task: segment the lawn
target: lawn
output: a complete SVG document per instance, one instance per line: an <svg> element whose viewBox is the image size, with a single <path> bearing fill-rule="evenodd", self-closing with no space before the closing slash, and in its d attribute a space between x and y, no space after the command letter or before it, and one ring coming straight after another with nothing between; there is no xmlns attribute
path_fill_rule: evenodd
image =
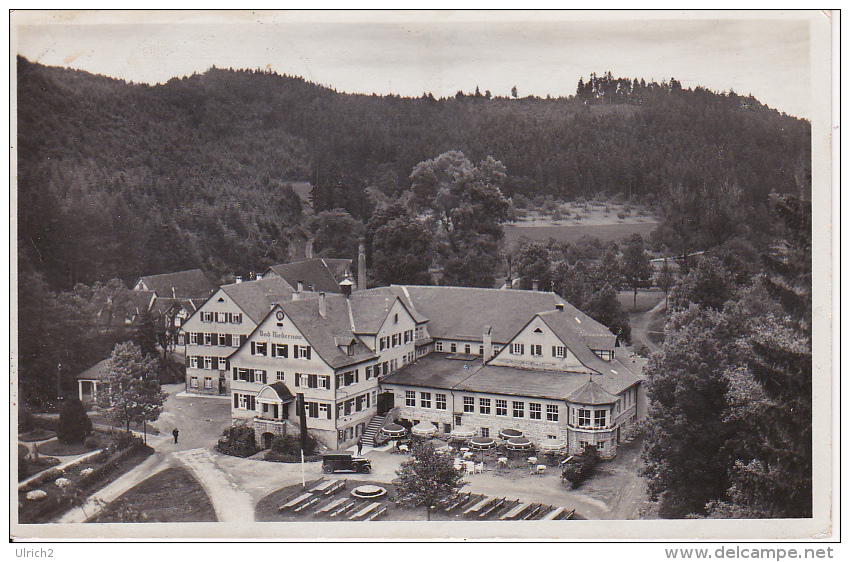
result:
<svg viewBox="0 0 850 562"><path fill-rule="evenodd" d="M654 343L659 346L663 345L664 341L664 330L667 320L667 316L663 312L656 315L650 322L647 327L647 337Z"/></svg>
<svg viewBox="0 0 850 562"><path fill-rule="evenodd" d="M635 233L639 233L646 241L650 234L659 224L648 218L646 222L583 225L579 224L567 224L572 221L562 221L566 224L552 226L534 226L508 225L504 226L506 243L510 248L523 235L535 241L545 242L552 238L559 242L571 243L584 236L590 236L598 238L603 241L619 241Z"/></svg>
<svg viewBox="0 0 850 562"><path fill-rule="evenodd" d="M618 299L623 310L630 312L645 312L651 309L657 304L663 300L665 295L663 291L659 289L641 290L637 293L637 304L635 308L634 293L632 290L619 291L618 295Z"/></svg>
<svg viewBox="0 0 850 562"><path fill-rule="evenodd" d="M154 523L177 522L213 522L217 521L213 506L208 496L196 478L186 469L182 467L166 468L135 486L105 507L103 511L88 522L106 523L127 522L149 522Z"/></svg>
<svg viewBox="0 0 850 562"><path fill-rule="evenodd" d="M68 444L62 443L57 440L53 440L38 444L38 450L41 455L60 456L70 456L83 454L94 450L94 448L90 448L82 443L70 443Z"/></svg>
<svg viewBox="0 0 850 562"><path fill-rule="evenodd" d="M54 431L38 428L33 430L19 435L18 440L24 442L30 442L41 441L45 440L50 439L56 436L56 433Z"/></svg>
<svg viewBox="0 0 850 562"><path fill-rule="evenodd" d="M60 476L69 480L72 485L66 488L60 488L53 479L34 485L28 486L18 492L19 507L18 512L18 519L21 524L42 523L50 522L71 508L73 504L67 491L79 491L81 496L86 497L112 482L144 461L154 451L150 447L141 446L127 452L113 461L85 462L65 469ZM26 496L27 492L35 489L41 490L48 494L46 498L39 500L28 500ZM88 468L105 471L97 476L84 477L82 472Z"/></svg>

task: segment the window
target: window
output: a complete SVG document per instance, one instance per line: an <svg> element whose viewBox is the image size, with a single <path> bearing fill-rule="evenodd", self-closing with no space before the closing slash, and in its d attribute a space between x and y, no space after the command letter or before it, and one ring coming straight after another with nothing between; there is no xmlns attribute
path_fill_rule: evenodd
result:
<svg viewBox="0 0 850 562"><path fill-rule="evenodd" d="M316 402L304 401L305 413L306 416L312 418L319 418L319 404Z"/></svg>
<svg viewBox="0 0 850 562"><path fill-rule="evenodd" d="M242 314L240 313L233 313L232 316L232 323L239 324L243 323L242 322Z"/></svg>
<svg viewBox="0 0 850 562"><path fill-rule="evenodd" d="M468 396L463 396L463 413L474 413L474 397Z"/></svg>
<svg viewBox="0 0 850 562"><path fill-rule="evenodd" d="M195 356L190 356L189 359L189 367L191 368L195 368L195 369L199 368L198 365L199 357Z"/></svg>
<svg viewBox="0 0 850 562"><path fill-rule="evenodd" d="M485 427L482 427L481 430L481 436L484 437L489 437L490 435L489 428Z"/></svg>
<svg viewBox="0 0 850 562"><path fill-rule="evenodd" d="M437 410L446 410L447 408L446 398L446 394L437 393L435 396L435 405Z"/></svg>
<svg viewBox="0 0 850 562"><path fill-rule="evenodd" d="M554 422L558 422L559 416L558 405L549 404L546 406L547 416L547 421Z"/></svg>
<svg viewBox="0 0 850 562"><path fill-rule="evenodd" d="M224 357L219 357L218 360L218 369L221 370L227 370L227 359Z"/></svg>
<svg viewBox="0 0 850 562"><path fill-rule="evenodd" d="M273 343L271 346L271 357L277 357L288 358L288 345L284 344Z"/></svg>
<svg viewBox="0 0 850 562"><path fill-rule="evenodd" d="M212 357L204 357L204 369L212 369Z"/></svg>
<svg viewBox="0 0 850 562"><path fill-rule="evenodd" d="M220 334L218 338L218 345L221 346L230 346L231 344L231 339L233 337L229 334Z"/></svg>
<svg viewBox="0 0 850 562"><path fill-rule="evenodd" d="M386 343L386 338L384 337L380 337L379 340L379 351L385 350L387 346Z"/></svg>
<svg viewBox="0 0 850 562"><path fill-rule="evenodd" d="M451 424L447 423L444 423L443 426L444 433L450 433L451 431Z"/></svg>
<svg viewBox="0 0 850 562"><path fill-rule="evenodd" d="M597 450L600 451L604 450L605 445L606 441L599 441L597 444Z"/></svg>
<svg viewBox="0 0 850 562"><path fill-rule="evenodd" d="M438 352L442 352L443 350L443 342L441 341L436 341L435 344L435 351Z"/></svg>
<svg viewBox="0 0 850 562"><path fill-rule="evenodd" d="M587 409L578 409L578 423L579 427L589 427L591 424L591 411Z"/></svg>
<svg viewBox="0 0 850 562"><path fill-rule="evenodd" d="M198 345L198 334L196 333L189 333L189 343L192 345Z"/></svg>
<svg viewBox="0 0 850 562"><path fill-rule="evenodd" d="M541 420L541 403L533 403L529 403L529 418L535 420Z"/></svg>
<svg viewBox="0 0 850 562"><path fill-rule="evenodd" d="M423 408L431 408L431 392L420 392L420 406Z"/></svg>
<svg viewBox="0 0 850 562"><path fill-rule="evenodd" d="M450 345L450 352L452 353L456 353L457 351L457 344L454 342L453 341Z"/></svg>
<svg viewBox="0 0 850 562"><path fill-rule="evenodd" d="M198 388L198 377L191 377L190 380L190 387L194 388Z"/></svg>
<svg viewBox="0 0 850 562"><path fill-rule="evenodd" d="M524 402L513 401L512 405L513 413L513 418L524 418L524 406L525 406Z"/></svg>
<svg viewBox="0 0 850 562"><path fill-rule="evenodd" d="M491 400L488 398L479 398L479 414L489 415L491 412Z"/></svg>
<svg viewBox="0 0 850 562"><path fill-rule="evenodd" d="M208 345L206 346L212 345L212 338L213 334L208 333L204 333L204 344L202 345Z"/></svg>
<svg viewBox="0 0 850 562"><path fill-rule="evenodd" d="M212 378L206 377L204 379L204 388L207 389L211 389L212 387Z"/></svg>
<svg viewBox="0 0 850 562"><path fill-rule="evenodd" d="M307 360L311 359L311 347L309 346L294 345L294 358L299 359L307 359Z"/></svg>
<svg viewBox="0 0 850 562"><path fill-rule="evenodd" d="M276 380L279 381L284 381L285 379L284 372L282 371L277 371L276 374Z"/></svg>
<svg viewBox="0 0 850 562"><path fill-rule="evenodd" d="M523 355L524 353L524 344L518 343L513 343L511 349L511 354L516 355Z"/></svg>
<svg viewBox="0 0 850 562"><path fill-rule="evenodd" d="M588 443L585 441L580 440L579 442L580 448L582 451L586 449Z"/></svg>
<svg viewBox="0 0 850 562"><path fill-rule="evenodd" d="M596 410L594 417L594 427L604 427L606 419L606 410Z"/></svg>
<svg viewBox="0 0 850 562"><path fill-rule="evenodd" d="M478 355L484 355L484 346L482 345L479 346Z"/></svg>
<svg viewBox="0 0 850 562"><path fill-rule="evenodd" d="M324 419L328 419L328 420L332 419L331 412L331 408L330 410L329 404L319 404L319 417Z"/></svg>
<svg viewBox="0 0 850 562"><path fill-rule="evenodd" d="M268 356L268 346L267 342L252 342L251 349L252 347L252 355L261 356Z"/></svg>
<svg viewBox="0 0 850 562"><path fill-rule="evenodd" d="M397 324L399 320L399 317L397 312L395 315L394 313L394 324Z"/></svg>
<svg viewBox="0 0 850 562"><path fill-rule="evenodd" d="M471 348L470 344L465 344L464 349L464 353L468 355L469 354L471 354Z"/></svg>
<svg viewBox="0 0 850 562"><path fill-rule="evenodd" d="M416 403L416 400L415 391L405 391L405 405L411 407L415 407Z"/></svg>
<svg viewBox="0 0 850 562"><path fill-rule="evenodd" d="M593 350L596 355L600 358L606 361L611 361L614 357L614 352L611 350Z"/></svg>
<svg viewBox="0 0 850 562"><path fill-rule="evenodd" d="M365 376L366 380L368 380L372 378L372 371L373 367L371 366L367 366L365 369Z"/></svg>
<svg viewBox="0 0 850 562"><path fill-rule="evenodd" d="M563 358L565 355L565 347L563 346L552 346L552 356L558 358Z"/></svg>
<svg viewBox="0 0 850 562"><path fill-rule="evenodd" d="M393 334L391 337L392 342L391 340L392 346L393 348L398 346L399 344L400 346L400 334Z"/></svg>
<svg viewBox="0 0 850 562"><path fill-rule="evenodd" d="M496 416L507 416L507 400L497 399L495 401L495 410Z"/></svg>
<svg viewBox="0 0 850 562"><path fill-rule="evenodd" d="M536 344L531 344L530 347L530 352L532 356L542 356L542 345Z"/></svg>
<svg viewBox="0 0 850 562"><path fill-rule="evenodd" d="M212 322L213 320L212 312L202 312L201 319L202 322Z"/></svg>

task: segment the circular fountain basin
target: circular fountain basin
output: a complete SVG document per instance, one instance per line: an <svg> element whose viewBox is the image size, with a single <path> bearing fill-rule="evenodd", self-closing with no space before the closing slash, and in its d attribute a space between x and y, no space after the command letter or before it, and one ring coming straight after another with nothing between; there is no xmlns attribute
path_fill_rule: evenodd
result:
<svg viewBox="0 0 850 562"><path fill-rule="evenodd" d="M373 485L364 485L356 488L351 491L351 495L358 498L377 498L383 496L387 493L386 489L382 487Z"/></svg>

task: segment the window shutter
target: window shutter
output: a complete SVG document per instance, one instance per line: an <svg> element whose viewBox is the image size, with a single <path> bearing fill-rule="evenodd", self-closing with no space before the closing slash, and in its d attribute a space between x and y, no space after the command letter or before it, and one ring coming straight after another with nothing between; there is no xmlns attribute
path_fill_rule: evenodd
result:
<svg viewBox="0 0 850 562"><path fill-rule="evenodd" d="M233 380L237 380L237 369L234 367L232 371L233 373Z"/></svg>
<svg viewBox="0 0 850 562"><path fill-rule="evenodd" d="M277 356L276 353L277 344L272 343L270 344L271 348L271 357L275 357Z"/></svg>
<svg viewBox="0 0 850 562"><path fill-rule="evenodd" d="M255 342L252 341L251 344L251 353L253 356L256 352L256 347Z"/></svg>
<svg viewBox="0 0 850 562"><path fill-rule="evenodd" d="M306 359L311 359L311 347L309 346L305 346L306 355Z"/></svg>
<svg viewBox="0 0 850 562"><path fill-rule="evenodd" d="M332 407L328 406L326 412L326 416L328 420L330 420L332 419L332 415L331 408Z"/></svg>
<svg viewBox="0 0 850 562"><path fill-rule="evenodd" d="M282 352L281 356L285 358L288 358L288 345L284 343L281 350Z"/></svg>
<svg viewBox="0 0 850 562"><path fill-rule="evenodd" d="M238 400L239 395L236 393L234 393L233 396L234 407L238 407Z"/></svg>
<svg viewBox="0 0 850 562"><path fill-rule="evenodd" d="M300 386L300 375L301 374L297 373L295 375L295 386L298 387Z"/></svg>

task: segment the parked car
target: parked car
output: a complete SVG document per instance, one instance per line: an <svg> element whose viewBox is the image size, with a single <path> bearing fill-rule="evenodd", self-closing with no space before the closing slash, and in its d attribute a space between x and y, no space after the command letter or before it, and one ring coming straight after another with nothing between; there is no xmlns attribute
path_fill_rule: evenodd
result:
<svg viewBox="0 0 850 562"><path fill-rule="evenodd" d="M366 474L371 473L371 462L368 458L359 457L347 451L335 451L323 454L323 470L325 473L342 472L354 472Z"/></svg>

